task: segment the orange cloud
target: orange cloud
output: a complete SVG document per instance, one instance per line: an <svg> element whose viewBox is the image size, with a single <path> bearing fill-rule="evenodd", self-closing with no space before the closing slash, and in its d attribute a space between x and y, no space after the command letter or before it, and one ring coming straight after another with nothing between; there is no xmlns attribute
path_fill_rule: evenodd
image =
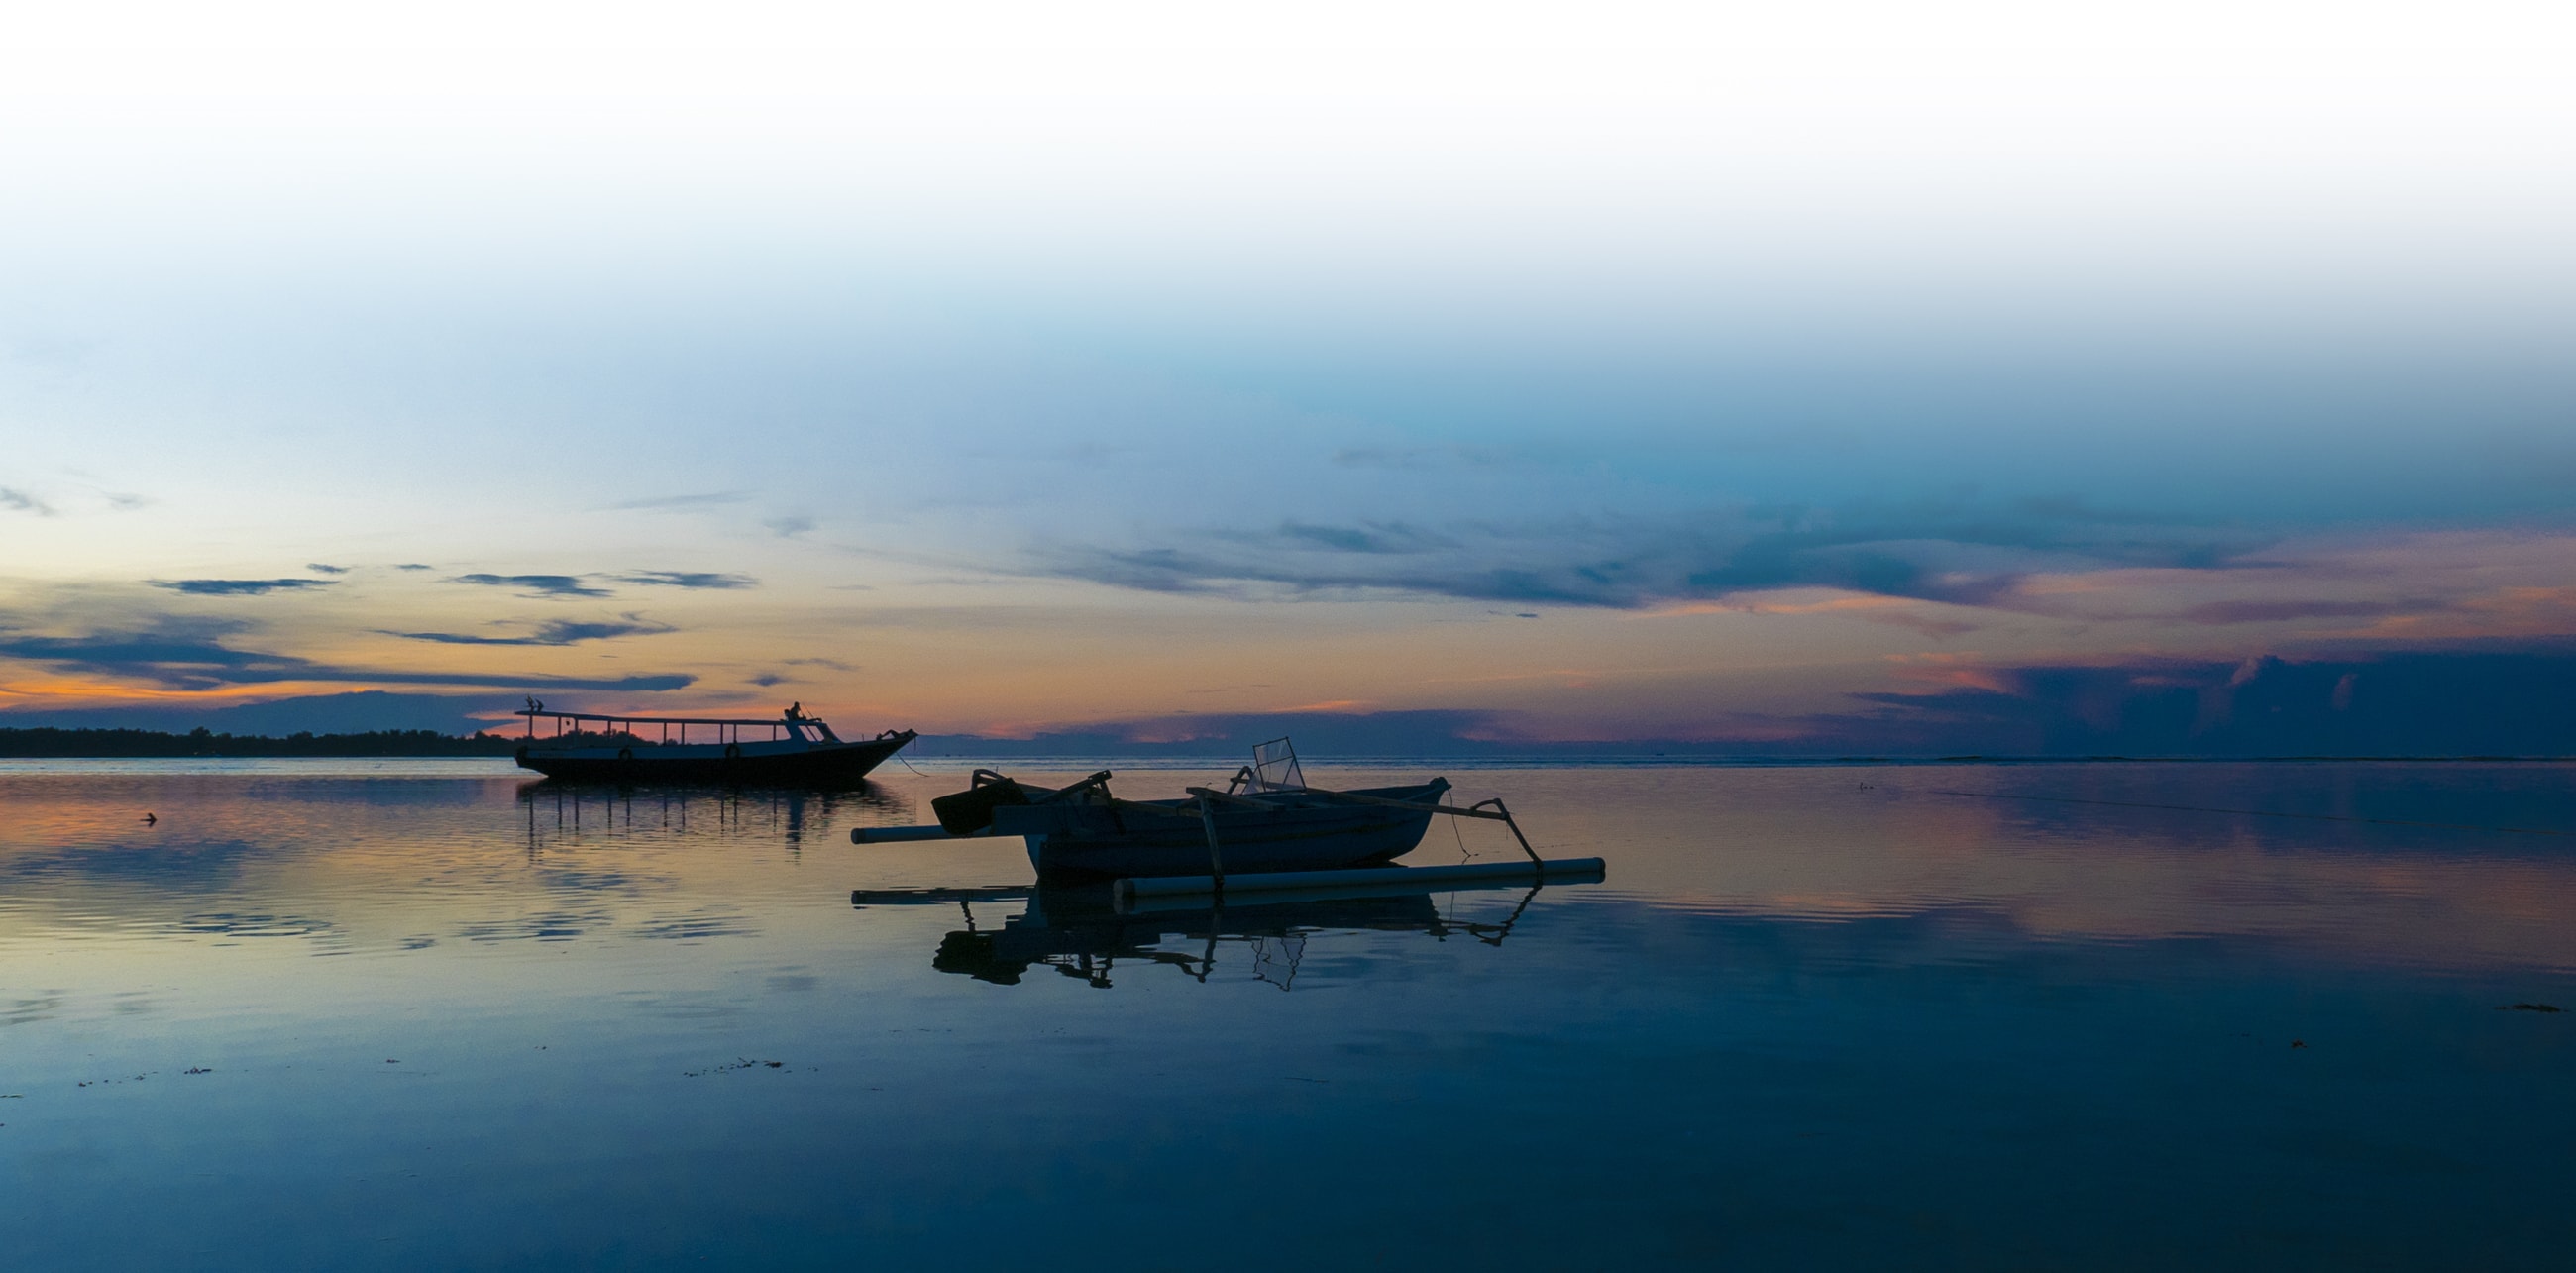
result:
<svg viewBox="0 0 2576 1273"><path fill-rule="evenodd" d="M45 709L183 705L222 709L307 692L342 693L367 686L264 684L252 690L201 691L154 689L89 678L39 677L0 682L0 694L42 702ZM15 706L33 708L39 704L27 703Z"/></svg>
<svg viewBox="0 0 2576 1273"><path fill-rule="evenodd" d="M1760 600L1749 597L1673 604L1627 614L1623 618L1664 618L1731 613L1768 616L1850 615L1869 622L1906 628L1933 638L1947 638L1975 630L1977 625L1953 619L1935 618L1920 611L1928 603L1916 598L1850 593L1804 602ZM1814 590L1800 589L1771 595L1804 595Z"/></svg>
<svg viewBox="0 0 2576 1273"><path fill-rule="evenodd" d="M1952 654L1902 654L1888 656L1888 661L1898 665L1900 677L1906 681L1948 689L1966 688L2004 694L2014 693L2018 688L2004 672L1976 661L1984 657L1972 651Z"/></svg>

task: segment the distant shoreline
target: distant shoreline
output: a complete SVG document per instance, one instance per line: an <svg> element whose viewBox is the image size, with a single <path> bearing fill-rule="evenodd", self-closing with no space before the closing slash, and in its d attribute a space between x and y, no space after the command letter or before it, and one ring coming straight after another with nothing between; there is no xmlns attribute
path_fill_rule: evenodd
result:
<svg viewBox="0 0 2576 1273"><path fill-rule="evenodd" d="M0 728L0 759L373 758L507 757L526 741L521 736L479 732L461 737L428 730L390 730L318 735L306 731L282 737L217 733L201 728L184 734L135 729ZM1832 755L1804 756L1731 755L1709 752L1608 752L1589 747L1562 752L1469 752L1315 756L1308 763L1339 768L1439 764L1479 768L1538 767L1906 767L1956 765L2194 764L2209 763L2572 763L2576 757L2517 755L2382 755L2182 756L1965 754L1936 756ZM1193 768L1240 759L1234 751L1122 753L1114 747L1080 753L1049 754L977 748L966 737L925 738L932 748L912 750L908 759L924 762L1039 767L1115 761L1129 769Z"/></svg>
<svg viewBox="0 0 2576 1273"><path fill-rule="evenodd" d="M395 730L319 735L303 732L283 737L218 733L202 728L183 734L134 729L0 728L0 759L91 759L463 757L510 756L522 742L519 738L478 732L470 736L445 735L429 730Z"/></svg>

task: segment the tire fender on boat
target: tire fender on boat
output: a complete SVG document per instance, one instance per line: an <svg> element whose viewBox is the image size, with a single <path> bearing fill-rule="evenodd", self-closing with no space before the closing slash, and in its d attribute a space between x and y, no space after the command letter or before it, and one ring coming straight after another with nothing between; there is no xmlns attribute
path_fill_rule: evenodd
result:
<svg viewBox="0 0 2576 1273"><path fill-rule="evenodd" d="M634 753L631 747L621 748L617 754L617 759L622 762L631 762L634 758Z"/></svg>
<svg viewBox="0 0 2576 1273"><path fill-rule="evenodd" d="M739 759L741 754L740 744L728 743L725 747L723 753L725 759L729 761Z"/></svg>

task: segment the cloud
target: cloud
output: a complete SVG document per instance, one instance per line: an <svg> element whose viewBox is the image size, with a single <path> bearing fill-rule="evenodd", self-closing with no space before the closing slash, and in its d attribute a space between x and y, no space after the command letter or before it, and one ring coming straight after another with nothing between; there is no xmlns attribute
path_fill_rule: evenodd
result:
<svg viewBox="0 0 2576 1273"><path fill-rule="evenodd" d="M763 687L769 687L788 682L793 679L778 673L770 672L764 672L747 678L748 683Z"/></svg>
<svg viewBox="0 0 2576 1273"><path fill-rule="evenodd" d="M583 584L581 576L545 574L500 575L485 573L470 573L453 577L448 581L480 586L521 588L535 595L565 597L605 597L611 594L606 590Z"/></svg>
<svg viewBox="0 0 2576 1273"><path fill-rule="evenodd" d="M1955 619L1944 619L1920 614L1911 598L1842 594L1816 601L1792 602L1778 600L1742 599L1684 602L1657 609L1655 615L1705 614L1730 611L1765 616L1799 616L1821 614L1845 614L1863 621L1905 628L1935 639L1946 639L1978 629L1976 624Z"/></svg>
<svg viewBox="0 0 2576 1273"><path fill-rule="evenodd" d="M671 587L700 590L727 590L757 587L758 581L748 575L712 572L643 571L634 574L614 576L617 581L639 585Z"/></svg>
<svg viewBox="0 0 2576 1273"><path fill-rule="evenodd" d="M809 532L818 525L814 517L803 515L786 515L766 520L763 524L781 538L791 538Z"/></svg>
<svg viewBox="0 0 2576 1273"><path fill-rule="evenodd" d="M349 572L349 567L320 563L307 563L306 569L313 572L334 575L341 575Z"/></svg>
<svg viewBox="0 0 2576 1273"><path fill-rule="evenodd" d="M291 655L231 648L222 639L244 630L242 624L173 619L146 629L96 632L76 637L42 636L0 629L0 656L101 675L147 680L168 688L201 691L227 686L292 682L321 682L469 686L506 690L545 688L656 691L684 688L697 679L687 674L662 674L607 678L578 678L547 675L460 673L338 666Z"/></svg>
<svg viewBox="0 0 2576 1273"><path fill-rule="evenodd" d="M667 634L678 630L672 626L640 620L630 614L622 621L576 622L550 621L542 625L534 639L540 645L566 645L584 641L612 639L626 636Z"/></svg>
<svg viewBox="0 0 2576 1273"><path fill-rule="evenodd" d="M2080 495L2063 494L2051 496L2035 496L2014 501L2012 507L2015 512L2029 517L2059 522L2141 526L2185 526L2198 524L2194 519L2150 512L2134 508L2109 508L2096 504Z"/></svg>
<svg viewBox="0 0 2576 1273"><path fill-rule="evenodd" d="M45 517L58 516L57 510L48 504L32 495L16 488L0 487L0 509L33 513Z"/></svg>
<svg viewBox="0 0 2576 1273"><path fill-rule="evenodd" d="M396 565L396 569L406 571L426 571L436 569L432 565L424 563L401 563Z"/></svg>
<svg viewBox="0 0 2576 1273"><path fill-rule="evenodd" d="M2224 625L2274 622L2312 618L2372 618L2441 608L2438 603L2423 601L2340 601L2312 600L2246 601L2212 602L2183 611L2181 618L2199 624Z"/></svg>
<svg viewBox="0 0 2576 1273"><path fill-rule="evenodd" d="M402 632L379 630L382 634L413 640L456 645L537 646L559 647L590 641L637 635L658 635L678 631L673 627L641 620L631 614L622 621L581 622L552 620L540 624L534 633L521 636L490 636L434 632Z"/></svg>
<svg viewBox="0 0 2576 1273"><path fill-rule="evenodd" d="M1336 552L1376 554L1416 553L1458 547L1457 541L1401 523L1365 523L1357 527L1334 527L1292 522L1283 522L1276 532L1280 538Z"/></svg>
<svg viewBox="0 0 2576 1273"><path fill-rule="evenodd" d="M118 675L139 674L169 684L202 688L221 683L237 673L251 674L304 664L305 660L229 649L218 638L248 626L237 622L169 621L144 631L98 632L82 637L52 637L0 630L0 657L13 657L78 670Z"/></svg>
<svg viewBox="0 0 2576 1273"><path fill-rule="evenodd" d="M2399 756L2576 754L2576 723L2562 709L2576 694L2576 642L2432 650L2391 650L2308 660L2261 655L2232 660L2141 659L2072 666L1928 664L1927 675L1949 684L1935 691L1857 694L1873 710L1861 716L1820 717L1810 722L1811 746L1904 753L2060 756Z"/></svg>
<svg viewBox="0 0 2576 1273"><path fill-rule="evenodd" d="M1847 510L1832 516L1796 508L1718 511L1662 516L1600 515L1540 522L1477 522L1430 528L1401 522L1288 521L1263 531L1203 530L1180 542L1125 547L1055 543L1029 550L1026 572L1146 591L1286 596L1385 593L1509 603L1545 603L1626 608L1793 588L1818 587L1971 606L2020 605L2019 587L2032 573L2118 566L2204 570L2228 568L2253 545L2193 530L2105 523L2092 511L2079 518L2046 517L2025 507L2000 510L1937 504L1905 508Z"/></svg>
<svg viewBox="0 0 2576 1273"><path fill-rule="evenodd" d="M262 595L275 591L296 591L336 586L337 580L281 578L261 580L231 579L194 579L171 581L152 581L153 586L193 595L222 596Z"/></svg>
<svg viewBox="0 0 2576 1273"><path fill-rule="evenodd" d="M1309 756L1360 757L1458 755L1495 750L1492 744L1473 741L1477 736L1489 736L1495 716L1479 711L1425 710L1356 713L1331 710L1332 705L1319 705L1319 710L1281 713L1182 715L1074 724L1013 739L966 736L938 736L922 740L933 747L996 755L1246 755L1256 743L1293 735L1301 752Z"/></svg>
<svg viewBox="0 0 2576 1273"><path fill-rule="evenodd" d="M1798 716L1717 715L1692 739L1552 740L1544 725L1505 711L1456 710L1357 712L1329 702L1305 711L1167 716L1054 725L1022 739L931 736L924 749L972 755L1241 755L1254 743L1288 733L1308 757L1633 754L1765 756L2125 756L2152 757L2576 755L2576 722L2561 707L2576 696L2576 640L2438 650L2395 650L2332 658L2130 659L2079 665L1991 663L1960 656L1928 656L1915 666L1927 689L1853 695L1861 710Z"/></svg>
<svg viewBox="0 0 2576 1273"><path fill-rule="evenodd" d="M609 509L624 511L638 510L647 511L691 508L744 502L752 497L749 491L719 491L638 498L610 505Z"/></svg>
<svg viewBox="0 0 2576 1273"><path fill-rule="evenodd" d="M27 710L0 713L0 727L123 728L183 732L201 726L221 734L284 736L300 731L331 733L424 729L446 734L464 734L493 727L470 714L495 708L492 695L467 693L395 693L378 690L361 690L289 697L248 704L209 703L161 698L143 705Z"/></svg>
<svg viewBox="0 0 2576 1273"><path fill-rule="evenodd" d="M1955 620L1944 620L1899 611L1887 613L1864 615L1865 621L1904 628L1934 640L1944 640L1978 630L1976 624Z"/></svg>

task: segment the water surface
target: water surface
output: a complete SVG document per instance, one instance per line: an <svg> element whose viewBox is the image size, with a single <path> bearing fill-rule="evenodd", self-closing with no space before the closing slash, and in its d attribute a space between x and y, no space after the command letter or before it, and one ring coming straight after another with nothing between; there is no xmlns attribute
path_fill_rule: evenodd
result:
<svg viewBox="0 0 2576 1273"><path fill-rule="evenodd" d="M1064 1269L1399 1267L2564 1267L2576 1017L2510 1005L2576 1006L2576 773L2549 765L2096 765L1729 769L1636 767L1457 771L1462 796L1504 795L1547 854L1607 858L1606 883L1115 915L1094 895L1034 890L1018 843L852 846L851 826L916 822L959 775L895 773L857 793L559 789L486 762L19 762L0 769L0 1233L23 1268L883 1266L1033 1261ZM1412 863L1516 853L1495 827L1442 825ZM1121 795L1174 796L1201 771L1122 772ZM1317 782L1407 781L1436 766L1312 771Z"/></svg>

